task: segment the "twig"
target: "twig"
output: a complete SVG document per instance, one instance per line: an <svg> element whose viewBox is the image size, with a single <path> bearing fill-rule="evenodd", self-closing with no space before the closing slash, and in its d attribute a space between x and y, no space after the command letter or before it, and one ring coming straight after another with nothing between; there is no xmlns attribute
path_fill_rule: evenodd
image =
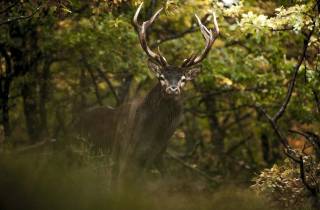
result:
<svg viewBox="0 0 320 210"><path fill-rule="evenodd" d="M301 136L302 136L307 139L309 137L304 133L296 130L290 129L289 132L297 134Z"/></svg>
<svg viewBox="0 0 320 210"><path fill-rule="evenodd" d="M237 143L229 148L225 153L227 156L234 152L236 150L241 146L246 143L246 142L252 138L252 135L249 136L242 140Z"/></svg>
<svg viewBox="0 0 320 210"><path fill-rule="evenodd" d="M176 33L168 35L158 40L157 41L157 42L151 45L151 48L157 48L157 47L165 42L180 38L181 38L187 35L188 34L192 33L197 31L198 29L195 24L191 24L193 25L189 28L179 33ZM208 22L208 18L210 15L208 12L202 19L201 17L201 23L202 21L205 26Z"/></svg>
<svg viewBox="0 0 320 210"><path fill-rule="evenodd" d="M102 103L102 99L100 94L99 91L98 86L96 82L96 77L93 72L91 67L87 61L82 54L82 57L81 62L83 63L90 75L91 79L92 82L95 90L95 96L96 94L97 101L99 105L103 105Z"/></svg>
<svg viewBox="0 0 320 210"><path fill-rule="evenodd" d="M180 158L176 157L168 152L165 153L169 156L168 157L174 160L183 166L192 171L203 177L212 182L217 183L217 180L206 173L198 169L193 167L186 163L182 160Z"/></svg>
<svg viewBox="0 0 320 210"><path fill-rule="evenodd" d="M180 156L180 157L184 159L185 158L189 158L193 156L196 152L199 146L201 146L202 143L199 139L194 145L191 150L191 151L185 154Z"/></svg>
<svg viewBox="0 0 320 210"><path fill-rule="evenodd" d="M312 194L313 196L317 197L317 191L316 187L314 187L310 186L306 179L305 171L304 166L304 161L302 156L300 156L299 166L300 170L300 177L303 183L306 187Z"/></svg>
<svg viewBox="0 0 320 210"><path fill-rule="evenodd" d="M303 132L295 130L289 130L289 132L297 134L305 138L313 147L315 149L317 158L319 159L320 153L320 137L314 133L310 132L312 131L307 131Z"/></svg>
<svg viewBox="0 0 320 210"><path fill-rule="evenodd" d="M9 18L6 20L2 22L0 22L0 26L5 24L12 23L10 22L21 20L30 18L36 14L40 9L40 7L39 7L33 11L32 14L31 14L27 16L21 16Z"/></svg>
<svg viewBox="0 0 320 210"><path fill-rule="evenodd" d="M288 88L288 91L284 101L279 110L272 118L272 121L277 122L277 121L284 113L290 101L295 84L297 76L299 69L303 62L305 58L308 47L308 44L313 33L313 29L307 36L304 41L304 45L303 47L302 54L299 59L298 62L294 68L294 72Z"/></svg>
<svg viewBox="0 0 320 210"><path fill-rule="evenodd" d="M224 46L225 47L234 47L232 46L237 45L245 49L246 50L248 51L246 52L252 53L253 50L251 50L253 49L245 45L246 44L239 40L234 40L228 41L227 37L226 39L227 41ZM222 34L221 37L221 38L225 38Z"/></svg>
<svg viewBox="0 0 320 210"><path fill-rule="evenodd" d="M260 106L256 106L256 107L260 112L264 114L264 115L268 120L276 134L282 144L285 149L284 150L285 155L289 157L291 159L298 163L299 163L299 160L290 153L292 150L289 145L287 140L283 135L279 129L276 123L266 111Z"/></svg>
<svg viewBox="0 0 320 210"><path fill-rule="evenodd" d="M291 27L283 27L285 28L273 29L271 27L271 31L275 32L286 31L291 31L295 28Z"/></svg>
<svg viewBox="0 0 320 210"><path fill-rule="evenodd" d="M239 122L240 121L242 121L252 116L250 113L247 113L242 116L237 120L235 120L227 124L224 124L224 128L227 129L231 127L235 124Z"/></svg>
<svg viewBox="0 0 320 210"><path fill-rule="evenodd" d="M259 86L255 87L250 87L242 89L232 88L224 88L211 90L209 91L205 90L201 90L201 94L193 96L187 97L184 99L187 101L193 100L197 98L202 97L218 96L224 94L237 94L247 92L259 91L267 88L267 86ZM200 89L199 87L198 89Z"/></svg>
<svg viewBox="0 0 320 210"><path fill-rule="evenodd" d="M119 105L120 103L119 97L118 96L110 80L109 79L104 73L102 65L101 64L100 68L96 68L97 71L102 79L106 82L110 89L116 101L116 105Z"/></svg>
<svg viewBox="0 0 320 210"><path fill-rule="evenodd" d="M96 78L93 72L92 73L92 69L88 68L88 71L90 75L93 85L94 85L95 93L97 100L97 101L99 105L103 105L101 95L100 95L98 86L96 80Z"/></svg>
<svg viewBox="0 0 320 210"><path fill-rule="evenodd" d="M318 113L320 114L320 100L318 95L316 91L314 90L312 90L312 92L314 96L315 101Z"/></svg>
<svg viewBox="0 0 320 210"><path fill-rule="evenodd" d="M47 140L44 140L40 142L36 143L32 145L30 145L14 150L14 152L18 153L25 152L29 151L33 149L40 148L43 146L48 145L50 143L54 143L55 141L55 139L50 140L46 139Z"/></svg>

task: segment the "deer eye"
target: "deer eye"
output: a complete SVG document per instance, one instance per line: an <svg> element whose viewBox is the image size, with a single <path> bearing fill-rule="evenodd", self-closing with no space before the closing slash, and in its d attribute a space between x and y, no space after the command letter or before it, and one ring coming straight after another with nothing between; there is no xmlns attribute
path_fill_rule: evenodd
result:
<svg viewBox="0 0 320 210"><path fill-rule="evenodd" d="M158 80L164 81L165 79L164 75L162 74L161 75L160 74L158 78L160 79Z"/></svg>
<svg viewBox="0 0 320 210"><path fill-rule="evenodd" d="M182 76L180 80L181 82L185 82L186 80L185 76Z"/></svg>

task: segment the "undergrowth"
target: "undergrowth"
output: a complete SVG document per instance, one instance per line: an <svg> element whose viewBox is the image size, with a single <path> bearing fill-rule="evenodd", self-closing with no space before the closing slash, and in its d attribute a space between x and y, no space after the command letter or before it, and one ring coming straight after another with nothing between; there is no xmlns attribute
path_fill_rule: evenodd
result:
<svg viewBox="0 0 320 210"><path fill-rule="evenodd" d="M108 158L101 154L94 154L87 150L72 147L58 152L53 149L20 153L7 152L0 155L0 210L103 210L237 210L264 210L271 209L265 201L246 188L234 186L223 186L209 190L197 177L182 179L183 175L178 176L170 175L163 177L152 174L147 178L143 176L137 178L136 183L125 185L120 189L111 184L110 173L110 166Z"/></svg>

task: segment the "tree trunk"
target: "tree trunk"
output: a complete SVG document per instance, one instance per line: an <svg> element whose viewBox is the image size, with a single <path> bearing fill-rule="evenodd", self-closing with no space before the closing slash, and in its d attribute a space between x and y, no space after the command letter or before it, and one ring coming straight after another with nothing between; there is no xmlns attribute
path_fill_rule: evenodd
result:
<svg viewBox="0 0 320 210"><path fill-rule="evenodd" d="M38 79L39 79L37 70L39 61L41 58L41 52L38 46L38 31L36 25L29 23L28 26L28 30L23 30L19 24L14 24L10 25L9 32L12 38L20 41L18 46L10 47L10 54L12 59L13 67L13 77L24 76L23 84L20 91L22 96L23 102L23 106L27 131L31 142L36 142L40 140L41 132L41 123L39 113L39 109L38 104L39 100L38 89Z"/></svg>
<svg viewBox="0 0 320 210"><path fill-rule="evenodd" d="M46 106L48 98L49 90L50 69L51 61L45 59L40 82L40 91L39 106L39 110L41 126L41 130L43 135L46 136L48 135L48 131L47 112L47 108Z"/></svg>
<svg viewBox="0 0 320 210"><path fill-rule="evenodd" d="M3 91L1 95L2 111L2 121L4 132L5 139L9 139L7 138L10 137L11 133L10 123L9 112L9 97L10 85L11 81L7 79L7 80L4 81L4 86Z"/></svg>
<svg viewBox="0 0 320 210"><path fill-rule="evenodd" d="M219 158L223 158L225 150L225 145L224 138L225 134L223 129L221 127L218 118L216 114L216 102L214 98L212 97L208 97L204 99L204 101L207 111L209 114L209 122L211 134L211 142L214 148L214 152Z"/></svg>
<svg viewBox="0 0 320 210"><path fill-rule="evenodd" d="M133 74L129 73L125 75L123 81L121 85L118 89L118 96L119 102L118 102L119 104L117 105L120 105L124 103L125 103L128 98L129 92L133 78Z"/></svg>
<svg viewBox="0 0 320 210"><path fill-rule="evenodd" d="M185 144L186 149L185 152L185 157L191 156L191 155L195 154L196 150L197 150L198 146L203 146L203 142L200 140L202 140L201 135L199 132L199 127L196 120L195 121L195 116L192 114L188 115L185 115L185 118L184 123L185 127L184 130L186 143Z"/></svg>
<svg viewBox="0 0 320 210"><path fill-rule="evenodd" d="M266 133L262 133L260 138L261 142L261 147L262 151L263 159L265 162L266 163L269 165L271 164L270 149L270 144L269 139Z"/></svg>
<svg viewBox="0 0 320 210"><path fill-rule="evenodd" d="M29 83L24 84L21 93L22 94L24 111L26 125L28 134L30 139L33 143L38 141L40 140L41 128L41 124L38 112L39 111L36 98L37 94L36 89L37 85L34 79L31 78L32 81L27 82Z"/></svg>
<svg viewBox="0 0 320 210"><path fill-rule="evenodd" d="M5 138L6 140L11 134L10 122L9 109L9 101L10 87L12 79L12 66L11 59L4 46L0 46L0 52L3 56L5 60L5 72L0 75L0 94L2 118L1 120L3 125L3 130Z"/></svg>

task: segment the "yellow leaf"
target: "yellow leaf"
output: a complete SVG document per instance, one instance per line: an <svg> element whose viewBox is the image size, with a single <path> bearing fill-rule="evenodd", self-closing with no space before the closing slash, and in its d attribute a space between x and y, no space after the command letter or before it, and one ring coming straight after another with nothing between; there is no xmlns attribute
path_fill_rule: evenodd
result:
<svg viewBox="0 0 320 210"><path fill-rule="evenodd" d="M220 75L217 75L215 76L219 84L224 85L231 86L233 84L232 80L224 76Z"/></svg>

